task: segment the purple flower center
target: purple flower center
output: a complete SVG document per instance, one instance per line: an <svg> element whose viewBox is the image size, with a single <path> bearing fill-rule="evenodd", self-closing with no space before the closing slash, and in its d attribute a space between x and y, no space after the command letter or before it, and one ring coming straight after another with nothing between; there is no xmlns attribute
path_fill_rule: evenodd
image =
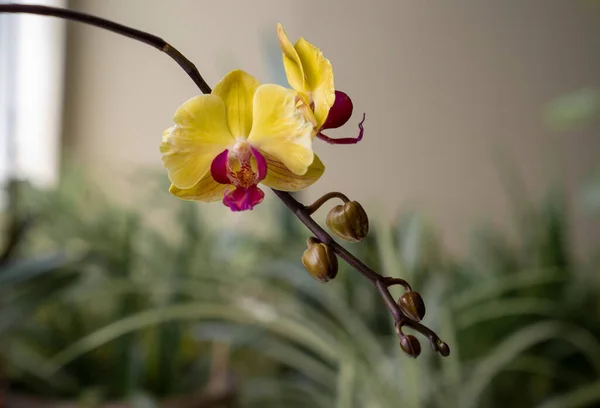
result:
<svg viewBox="0 0 600 408"><path fill-rule="evenodd" d="M252 147L249 143L243 141L235 144L230 150L226 149L215 158L211 165L211 174L215 181L221 184L235 185L235 189L226 191L223 201L232 211L239 211L250 210L264 199L264 192L255 186L266 177L267 167L265 159L260 152Z"/></svg>

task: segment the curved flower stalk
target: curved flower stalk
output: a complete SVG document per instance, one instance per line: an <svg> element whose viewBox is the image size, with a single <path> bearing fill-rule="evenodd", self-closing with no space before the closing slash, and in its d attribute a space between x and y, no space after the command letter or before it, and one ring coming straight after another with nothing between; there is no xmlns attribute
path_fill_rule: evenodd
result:
<svg viewBox="0 0 600 408"><path fill-rule="evenodd" d="M172 182L171 193L183 199L206 201L221 200L234 211L249 209L263 200L264 193L256 186L261 183L272 188L274 193L313 234L303 260L306 267L316 278L325 281L336 276L338 256L375 285L392 316L401 347L409 356L417 357L422 349L416 337L404 333L403 328L408 327L424 335L435 351L446 357L450 348L431 330L419 322L425 315L425 306L420 295L404 280L380 275L359 260L333 239L310 215L331 199L340 198L345 205L333 207L328 218L328 225L337 236L352 242L360 241L368 233L368 219L363 208L340 193L328 193L309 207L300 203L286 191L296 191L308 186L318 179L325 168L312 150L312 140L315 136L332 143L343 139L330 139L320 133L324 129L338 127L347 122L352 112L352 102L347 95L334 89L331 65L317 48L301 38L293 47L281 27L277 27L285 68L292 90L272 85L261 85L250 75L242 71L231 71L212 91L194 65L177 50L161 38L108 20L65 9L32 5L0 4L0 12L46 15L77 21L102 28L147 44L167 54L179 64L204 94L188 100L176 112L173 126L164 133L161 148L164 163ZM389 286L402 285L406 292L397 301L390 295ZM359 137L340 143L356 143L362 136L362 121Z"/></svg>

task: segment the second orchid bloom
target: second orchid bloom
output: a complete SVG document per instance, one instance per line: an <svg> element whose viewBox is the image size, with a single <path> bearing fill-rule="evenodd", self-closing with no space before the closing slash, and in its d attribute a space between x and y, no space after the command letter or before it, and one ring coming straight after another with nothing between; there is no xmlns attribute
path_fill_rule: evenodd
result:
<svg viewBox="0 0 600 408"><path fill-rule="evenodd" d="M309 102L317 120L316 136L332 144L348 144L352 139L356 144L362 137L362 121L359 126L361 130L358 138L348 138L340 143L322 134L322 130L342 127L352 115L353 105L349 96L343 92L335 89L333 71L329 60L325 58L320 50L301 37L293 46L288 38L281 25L277 24L277 31L279 42L283 55L283 62L288 82L292 88L304 96Z"/></svg>
<svg viewBox="0 0 600 408"><path fill-rule="evenodd" d="M333 120L337 128L347 121L352 111L352 104L345 94L336 93L333 83L333 71L329 62L316 47L302 39L292 46L279 24L278 31L287 76L293 90L271 84L260 85L254 77L241 70L232 71L219 82L210 95L202 95L189 99L178 108L174 116L175 125L164 132L160 149L164 165L168 170L172 194L182 199L208 202L221 200L233 211L250 210L264 199L264 192L256 185L260 183L272 188L285 191L296 191L308 187L320 178L324 171L324 165L314 153L312 147L312 139Z"/></svg>

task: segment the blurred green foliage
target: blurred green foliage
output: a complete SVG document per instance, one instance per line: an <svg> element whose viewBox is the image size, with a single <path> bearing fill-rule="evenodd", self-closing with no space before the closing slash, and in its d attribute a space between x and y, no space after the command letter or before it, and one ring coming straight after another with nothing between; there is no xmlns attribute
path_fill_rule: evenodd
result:
<svg viewBox="0 0 600 408"><path fill-rule="evenodd" d="M583 88L558 97L547 104L545 115L546 123L551 127L558 130L565 130L588 123L597 118L600 113L600 91L593 88Z"/></svg>
<svg viewBox="0 0 600 408"><path fill-rule="evenodd" d="M221 389L235 396L229 405L201 405L197 406L370 408L405 407L591 407L600 405L600 335L599 266L595 257L580 263L572 254L565 195L554 192L538 205L518 203L518 240L511 240L492 228L477 232L473 253L466 259L456 259L445 251L430 223L418 213L406 213L391 224L375 220L370 237L350 250L381 273L408 279L428 304L425 321L451 345L452 355L444 359L427 350L415 361L402 354L387 311L373 287L343 264L337 279L324 285L312 279L299 263L308 232L283 206L265 204L248 215L273 228L260 234L215 222L206 206L172 199L161 185L133 208L115 204L82 177L68 177L56 191L44 192L27 189L21 206L35 220L14 262L0 271L0 356L11 393L85 401L128 400L135 406L150 406L160 399Z"/></svg>

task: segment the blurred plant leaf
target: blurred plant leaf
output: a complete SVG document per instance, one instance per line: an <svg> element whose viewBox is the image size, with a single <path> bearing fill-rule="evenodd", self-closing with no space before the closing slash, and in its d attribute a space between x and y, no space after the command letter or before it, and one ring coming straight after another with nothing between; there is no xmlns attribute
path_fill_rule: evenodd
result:
<svg viewBox="0 0 600 408"><path fill-rule="evenodd" d="M600 381L581 387L575 389L563 395L555 397L537 407L539 408L581 408L598 406L600 402Z"/></svg>
<svg viewBox="0 0 600 408"><path fill-rule="evenodd" d="M546 124L552 128L558 130L563 130L568 129L588 123L597 117L600 112L600 90L589 88L584 88L564 95L554 99L546 106L545 115Z"/></svg>
<svg viewBox="0 0 600 408"><path fill-rule="evenodd" d="M426 320L452 345L452 355L443 361L426 349L417 361L405 360L380 298L356 273L342 264L338 278L324 286L310 277L298 261L308 233L281 205L257 214L262 224L274 227L263 234L218 222L211 208L168 198L167 192L153 184L146 200L133 208L116 205L83 178L63 183L59 191L31 192L32 208L38 221L24 250L35 260L39 253L86 254L75 263L57 266L56 273L9 273L4 280L16 283L5 287L0 325L8 321L11 341L34 350L35 363L24 354L14 364L0 352L13 371L10 378L18 387L42 395L62 394L65 398L77 398L85 390L93 390L97 402L109 399L126 400L140 396L142 404L196 391L210 381L213 344L229 344L227 371L235 375L242 407L345 407L386 408L392 406L462 408L464 401L483 406L536 406L554 389L556 394L590 384L598 377L600 358L596 273L584 271L570 254L568 221L561 192L547 195L540 204L529 200L518 210L519 238L516 243L492 227L478 237L479 251L467 259L454 259L443 253L433 229L419 213L408 213L393 223L374 218L372 235L351 250L375 269L389 275L407 277L428 302ZM514 383L539 390L535 393L514 392ZM77 279L61 284L68 270L75 270ZM62 388L51 381L68 377L69 389ZM506 375L516 376L512 383L505 380ZM36 367L35 373L18 367ZM515 192L515 203L524 198Z"/></svg>
<svg viewBox="0 0 600 408"><path fill-rule="evenodd" d="M68 257L63 253L52 253L35 258L20 260L12 263L0 270L0 293L4 290L8 290L15 286L45 274L47 274L67 265L69 261Z"/></svg>
<svg viewBox="0 0 600 408"><path fill-rule="evenodd" d="M589 210L597 212L600 211L600 171L596 171L592 178L588 181L584 187L583 194L583 203Z"/></svg>

